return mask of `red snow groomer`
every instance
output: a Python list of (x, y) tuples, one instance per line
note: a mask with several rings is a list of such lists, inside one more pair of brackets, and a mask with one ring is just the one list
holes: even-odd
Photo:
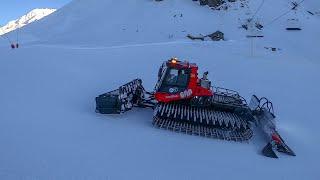
[(262, 154), (266, 156), (276, 158), (278, 157), (274, 150), (295, 156), (295, 154), (285, 143), (278, 133), (274, 121), (275, 117), (272, 104), (268, 99), (264, 98), (259, 99), (254, 94), (248, 106), (245, 99), (239, 95), (236, 91), (218, 87), (212, 87), (210, 82), (207, 77), (208, 72), (204, 73), (202, 78), (198, 78), (198, 66), (193, 63), (179, 61), (177, 58), (172, 58), (162, 64), (159, 70), (157, 83), (153, 92), (148, 92), (143, 88), (141, 79), (136, 79), (120, 87), (116, 90), (106, 93), (96, 97), (96, 112), (104, 114), (119, 114), (129, 110), (135, 107), (140, 107), (144, 108), (149, 107), (154, 109), (153, 125), (157, 128), (171, 130), (176, 132), (226, 140), (240, 141), (247, 141), (254, 135), (250, 125), (256, 124), (268, 138), (268, 144), (262, 149)]

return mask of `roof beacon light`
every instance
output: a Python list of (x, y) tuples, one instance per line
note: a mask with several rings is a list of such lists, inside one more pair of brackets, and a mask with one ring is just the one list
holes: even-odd
[(178, 62), (178, 58), (174, 57), (175, 58), (171, 58), (171, 63), (176, 64)]

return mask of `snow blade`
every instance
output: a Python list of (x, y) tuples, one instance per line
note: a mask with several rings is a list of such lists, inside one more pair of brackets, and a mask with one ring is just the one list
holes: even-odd
[[(296, 155), (285, 143), (281, 138), (281, 142), (278, 144), (276, 144), (274, 143), (276, 142), (270, 142), (263, 148), (262, 153), (264, 156), (272, 158), (278, 158), (278, 157), (274, 151), (275, 148), (278, 152), (279, 152), (287, 154), (287, 155), (296, 156)], [(274, 147), (272, 144), (275, 144)]]
[(273, 147), (271, 143), (269, 143), (263, 148), (262, 153), (263, 155), (267, 157), (274, 158), (278, 158), (278, 157), (275, 152), (274, 153)]
[(281, 144), (278, 144), (277, 147), (277, 151), (279, 151), (279, 152), (287, 154), (287, 155), (296, 156), (296, 154), (291, 149), (284, 141), (281, 137), (282, 136), (279, 136), (281, 140)]
[(276, 116), (274, 114), (273, 105), (271, 101), (264, 97), (259, 99), (257, 96), (253, 95), (249, 105), (250, 108), (255, 120), (256, 120), (256, 125), (260, 128), (267, 138), (268, 140), (267, 139), (268, 144), (263, 148), (262, 153), (264, 155), (268, 157), (274, 158), (278, 158), (278, 157), (274, 151), (274, 150), (290, 155), (295, 156), (295, 154), (286, 144), (277, 131), (276, 123), (275, 120)]
[(96, 111), (97, 113), (106, 114), (119, 114), (129, 110), (135, 105), (139, 104), (144, 98), (144, 94), (145, 92), (140, 79), (136, 79), (126, 84), (121, 86), (116, 90), (100, 95), (96, 98)]

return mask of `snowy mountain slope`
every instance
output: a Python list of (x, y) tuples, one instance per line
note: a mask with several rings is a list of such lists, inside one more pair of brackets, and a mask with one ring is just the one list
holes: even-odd
[[(146, 0), (126, 1), (100, 1), (76, 0), (45, 19), (25, 27), (23, 31), (24, 42), (18, 50), (9, 49), (5, 41), (1, 41), (0, 52), (1, 56), (0, 63), (0, 179), (181, 179), (319, 179), (320, 175), (317, 169), (319, 147), (318, 138), (320, 134), (318, 130), (319, 123), (317, 118), (320, 86), (317, 82), (320, 78), (317, 44), (314, 40), (320, 28), (318, 17), (310, 16), (300, 10), (296, 16), (303, 20), (304, 28), (302, 32), (286, 32), (284, 23), (291, 15), (285, 16), (265, 29), (265, 38), (253, 41), (254, 50), (252, 55), (251, 48), (251, 40), (245, 38), (246, 32), (238, 29), (238, 17), (244, 19), (258, 7), (260, 2), (250, 2), (250, 9), (231, 10), (227, 12), (217, 12), (204, 7), (199, 7), (193, 1), (179, 0), (165, 1), (158, 3)], [(248, 100), (252, 94), (269, 97), (274, 102), (279, 130), (287, 142), (298, 155), (294, 157), (282, 156), (277, 160), (266, 158), (259, 154), (265, 143), (258, 133), (249, 143), (236, 143), (191, 136), (155, 129), (151, 126), (152, 110), (137, 109), (122, 115), (99, 115), (94, 112), (94, 97), (137, 77), (142, 78), (146, 88), (151, 90), (156, 80), (158, 68), (162, 61), (173, 56), (199, 63), (200, 71), (210, 70), (209, 77), (215, 85), (237, 90)], [(257, 15), (263, 22), (269, 22), (288, 7), (289, 1), (268, 1)], [(184, 38), (185, 33), (208, 33), (220, 28), (225, 30), (228, 41), (218, 42), (193, 42)], [(185, 19), (181, 24), (170, 21), (173, 16), (182, 12)], [(214, 22), (199, 21), (197, 26), (191, 25), (195, 19), (211, 17)], [(279, 47), (280, 51), (272, 52), (263, 47)], [(124, 32), (118, 29), (124, 25), (129, 29)], [(155, 15), (156, 23), (146, 14)], [(136, 28), (137, 22), (141, 26), (137, 35)], [(267, 6), (274, 2), (278, 6)], [(174, 34), (173, 38), (168, 38), (168, 34)], [(110, 12), (105, 9), (111, 5)]]
[[(195, 2), (190, 2), (186, 3), (181, 0), (158, 2), (143, 0), (137, 0), (125, 1), (121, 3), (117, 1), (101, 1), (95, 0), (90, 2), (82, 1), (74, 1), (54, 14), (45, 22), (35, 24), (25, 31), (43, 40), (47, 40), (52, 43), (58, 43), (67, 40), (68, 44), (78, 44), (82, 43), (87, 44), (106, 44), (110, 45), (128, 43), (163, 41), (169, 41), (173, 39), (183, 39), (188, 33), (199, 34), (199, 33), (206, 34), (211, 33), (219, 29), (227, 33), (230, 38), (237, 37), (240, 32), (237, 32), (238, 26), (227, 26), (231, 24), (237, 24), (238, 20), (234, 17), (239, 13), (234, 11), (232, 16), (226, 16), (224, 12), (215, 12), (206, 7), (201, 7)], [(228, 22), (226, 25), (222, 25), (222, 21)], [(223, 18), (219, 19), (220, 15)]]
[(43, 9), (35, 9), (31, 11), (25, 15), (16, 20), (14, 20), (9, 22), (5, 25), (1, 27), (0, 28), (0, 35), (10, 32), (22, 27), (31, 23), (35, 21), (39, 20), (48, 15), (56, 11), (56, 9), (50, 9), (47, 8)]
[[(53, 14), (44, 21), (34, 23), (22, 30), (21, 37), (23, 43), (30, 43), (41, 42), (53, 44), (62, 44), (90, 46), (104, 46), (130, 44), (174, 41), (179, 40), (185, 40), (187, 34), (208, 34), (220, 29), (224, 32), (227, 40), (244, 40), (246, 35), (251, 34), (239, 28), (248, 18), (251, 18), (261, 3), (261, 1), (239, 1), (235, 3), (229, 3), (231, 7), (228, 11), (214, 11), (206, 6), (199, 6), (197, 2), (191, 2), (183, 0), (166, 1), (158, 2), (147, 0), (128, 0), (121, 2), (115, 0), (93, 1), (89, 1), (75, 0)], [(318, 35), (318, 29), (312, 27), (318, 27), (320, 19), (316, 16), (312, 16), (306, 11), (313, 7), (317, 7), (317, 3), (307, 1), (301, 4), (296, 12), (292, 11), (276, 21), (273, 21), (280, 15), (292, 8), (291, 1), (284, 0), (280, 1), (272, 0), (266, 0), (259, 12), (254, 17), (266, 27), (263, 32), (266, 37), (263, 41), (268, 46), (275, 46), (283, 49), (287, 40), (291, 41), (290, 45), (296, 46), (290, 50), (307, 48), (303, 51), (312, 51), (308, 54), (318, 53), (317, 48), (320, 44), (317, 42), (312, 42), (317, 44), (311, 47), (303, 43), (308, 41), (301, 40), (301, 38), (314, 37)], [(286, 33), (287, 19), (299, 18), (301, 25), (307, 27), (299, 34), (307, 34), (298, 36), (294, 33)], [(7, 35), (14, 38), (15, 34), (9, 35)], [(244, 4), (243, 8), (240, 4)]]

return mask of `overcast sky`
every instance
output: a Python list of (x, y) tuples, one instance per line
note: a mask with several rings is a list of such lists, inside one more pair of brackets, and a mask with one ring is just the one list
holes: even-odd
[(0, 26), (5, 25), (8, 21), (16, 19), (25, 14), (33, 9), (38, 8), (59, 8), (73, 0), (1, 0), (0, 3)]

